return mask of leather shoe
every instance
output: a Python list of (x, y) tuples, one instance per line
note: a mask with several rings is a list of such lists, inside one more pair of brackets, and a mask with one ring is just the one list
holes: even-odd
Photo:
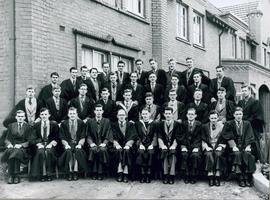
[(173, 175), (172, 174), (169, 178), (169, 184), (174, 184), (175, 180), (174, 182), (175, 179)]
[(43, 175), (40, 179), (41, 182), (45, 182), (46, 181), (46, 177), (44, 176)]
[(9, 176), (8, 180), (8, 184), (13, 184), (14, 182), (14, 178), (11, 176)]
[(142, 176), (140, 179), (140, 183), (142, 183), (146, 182), (145, 178), (146, 180), (145, 176)]
[(145, 180), (146, 183), (151, 183), (150, 175), (146, 175)]
[(214, 181), (213, 177), (210, 176), (209, 179), (209, 185), (210, 187), (214, 186)]
[(69, 173), (67, 177), (68, 182), (69, 181), (72, 181), (72, 173)]
[(184, 183), (187, 184), (189, 183), (189, 178), (190, 177), (186, 176), (184, 178)]
[(103, 174), (99, 174), (98, 176), (98, 180), (103, 180)]
[(20, 178), (16, 176), (15, 178), (14, 176), (14, 184), (16, 184), (20, 183)]
[(93, 180), (97, 180), (98, 176), (97, 178), (97, 174), (93, 174), (92, 177)]
[(76, 181), (78, 180), (78, 173), (76, 172), (74, 172), (73, 176), (73, 180)]
[(241, 187), (245, 187), (246, 185), (244, 180), (240, 180), (239, 183), (240, 188)]
[(218, 177), (216, 177), (214, 181), (214, 185), (216, 186), (220, 186), (220, 178)]
[(47, 176), (47, 181), (52, 181), (52, 176)]
[(195, 184), (196, 183), (196, 179), (192, 177), (189, 182), (192, 184)]
[(168, 184), (169, 183), (168, 176), (166, 175), (164, 175), (163, 184)]
[(128, 183), (128, 175), (124, 175), (123, 181), (124, 183)]
[(250, 187), (254, 186), (253, 185), (253, 182), (249, 180), (245, 180), (245, 186)]
[(123, 180), (123, 174), (122, 173), (118, 173), (117, 178), (117, 182), (122, 182)]

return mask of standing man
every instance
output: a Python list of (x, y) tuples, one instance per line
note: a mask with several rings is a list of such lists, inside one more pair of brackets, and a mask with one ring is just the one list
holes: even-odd
[(100, 73), (99, 73), (97, 78), (101, 84), (101, 88), (103, 88), (107, 85), (110, 80), (110, 63), (108, 62), (103, 62), (102, 65), (102, 70), (104, 70)]
[(104, 118), (102, 117), (103, 111), (102, 105), (98, 104), (95, 107), (94, 111), (95, 115), (95, 118), (89, 119), (86, 123), (87, 131), (86, 129), (87, 137), (87, 141), (90, 147), (89, 152), (89, 156), (88, 160), (91, 162), (92, 166), (92, 171), (93, 177), (92, 177), (94, 180), (99, 179), (97, 180), (102, 180), (104, 175), (104, 171), (107, 166), (108, 160), (108, 155), (107, 146), (108, 142), (112, 142), (112, 136), (111, 127), (109, 119)]
[(151, 92), (147, 92), (145, 95), (145, 102), (146, 102), (144, 106), (141, 108), (146, 109), (149, 111), (150, 115), (150, 119), (153, 121), (160, 121), (161, 117), (161, 113), (162, 111), (161, 107), (153, 103), (154, 102), (154, 98), (152, 93)]
[(210, 87), (210, 91), (213, 97), (212, 96), (211, 102), (216, 101), (218, 97), (217, 96), (217, 92), (220, 87), (221, 87), (225, 88), (227, 92), (226, 93), (226, 99), (231, 100), (229, 101), (235, 102), (236, 89), (235, 91), (235, 89), (233, 80), (229, 77), (226, 77), (224, 74), (224, 67), (222, 66), (217, 66), (216, 69), (216, 75), (217, 77), (211, 80)]
[(77, 97), (78, 95), (78, 89), (81, 83), (81, 81), (77, 79), (77, 75), (78, 71), (77, 68), (73, 67), (71, 67), (70, 70), (70, 78), (63, 81), (61, 84), (62, 91), (61, 96), (63, 98), (68, 102), (72, 99)]
[[(169, 70), (166, 72), (167, 82), (168, 87), (171, 83), (171, 80), (173, 75), (176, 74), (177, 74), (179, 78), (180, 74), (181, 76), (180, 71), (179, 73), (176, 69), (176, 60), (174, 58), (170, 58), (168, 61), (168, 66)], [(179, 82), (180, 85), (182, 85), (182, 82)], [(180, 78), (179, 81), (181, 81)]]
[(109, 89), (110, 96), (110, 100), (111, 99), (116, 102), (117, 101), (122, 101), (123, 99), (123, 86), (117, 82), (117, 74), (113, 72), (111, 72), (110, 75), (110, 80), (105, 87)]
[[(81, 66), (80, 71), (81, 69), (81, 76), (77, 77), (78, 81), (81, 83), (82, 83), (86, 84), (89, 89), (91, 87), (91, 83), (89, 77), (87, 75), (89, 70), (88, 69), (86, 66)], [(88, 90), (87, 94), (86, 94), (90, 99), (93, 95), (92, 93), (91, 95), (91, 90)]]
[(152, 70), (148, 71), (148, 79), (149, 81), (149, 77), (151, 74), (155, 74), (156, 76), (156, 83), (159, 84), (163, 85), (165, 88), (167, 84), (167, 80), (166, 73), (163, 69), (158, 69), (158, 65), (156, 60), (152, 58), (152, 59), (149, 60), (149, 62), (151, 69)]
[(135, 61), (136, 69), (135, 71), (137, 74), (138, 79), (137, 80), (138, 84), (142, 85), (144, 87), (147, 83), (147, 72), (143, 70), (143, 61), (140, 59), (138, 59)]
[(26, 164), (28, 163), (29, 159), (29, 143), (31, 130), (31, 126), (28, 125), (24, 120), (26, 119), (24, 110), (18, 110), (17, 109), (15, 119), (16, 117), (16, 122), (12, 123), (8, 125), (7, 133), (5, 141), (5, 144), (7, 148), (4, 153), (2, 158), (2, 162), (7, 162), (8, 166), (8, 184), (16, 184), (20, 183), (20, 179), (19, 175), (20, 171), (20, 167), (21, 163)]
[(40, 92), (38, 96), (38, 99), (41, 103), (43, 108), (44, 106), (45, 108), (46, 104), (47, 99), (48, 99), (53, 96), (52, 92), (52, 88), (56, 86), (58, 84), (59, 74), (56, 72), (52, 72), (50, 76), (51, 80), (51, 83), (43, 87)]
[(125, 85), (129, 83), (130, 81), (129, 77), (129, 73), (125, 72), (124, 73), (125, 62), (121, 60), (119, 62), (118, 60), (116, 75), (117, 73), (117, 82), (122, 85)]
[(92, 99), (96, 102), (98, 100), (99, 100), (101, 87), (101, 82), (97, 79), (98, 73), (98, 72), (97, 68), (91, 68), (90, 71), (90, 81), (88, 90), (89, 90), (92, 96)]

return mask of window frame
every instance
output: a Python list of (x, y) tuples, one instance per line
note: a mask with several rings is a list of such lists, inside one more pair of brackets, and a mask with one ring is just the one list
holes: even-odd
[(240, 48), (240, 58), (244, 60), (246, 57), (246, 43), (245, 39), (241, 38), (239, 38)]
[[(144, 18), (145, 18), (145, 0), (126, 0), (126, 10), (131, 13), (141, 17)], [(136, 2), (137, 2), (137, 6), (138, 6), (136, 10), (135, 10), (134, 6), (136, 6)]]
[[(199, 46), (204, 47), (204, 16), (198, 12), (194, 10), (193, 13), (193, 43)], [(200, 24), (198, 23), (198, 19), (200, 19)], [(199, 30), (197, 30), (198, 28), (199, 26)], [(201, 41), (200, 43), (200, 39), (201, 37)], [(195, 17), (195, 21), (194, 19)]]
[[(188, 12), (189, 14), (188, 6), (182, 3), (178, 2), (177, 3), (177, 37), (178, 37), (187, 41), (189, 41), (189, 34), (188, 36), (189, 30), (189, 25)], [(185, 16), (183, 13), (184, 9), (185, 11)], [(183, 26), (183, 22), (185, 23)]]

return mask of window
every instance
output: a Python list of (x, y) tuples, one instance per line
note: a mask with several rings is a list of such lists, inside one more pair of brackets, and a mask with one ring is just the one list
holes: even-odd
[(203, 17), (200, 15), (194, 12), (193, 14), (194, 14), (193, 19), (193, 23), (194, 39), (194, 43), (198, 45), (203, 46)]
[(240, 38), (240, 57), (241, 59), (245, 59), (245, 40), (244, 40)]
[(186, 40), (188, 40), (188, 16), (187, 9), (188, 11), (187, 7), (179, 3), (177, 6), (177, 36)]
[(82, 65), (84, 65), (88, 67), (89, 69), (93, 67), (97, 68), (100, 73), (102, 70), (102, 63), (108, 60), (108, 57), (106, 53), (99, 51), (83, 48), (82, 51)]
[(268, 54), (268, 68), (270, 68), (270, 52), (266, 53)]
[(264, 59), (263, 58), (264, 64), (265, 68), (267, 65), (267, 52), (265, 48), (264, 49), (264, 55), (263, 53)]
[(111, 71), (116, 71), (117, 69), (117, 64), (119, 60), (121, 60), (125, 62), (125, 66), (124, 71), (127, 72), (131, 72), (132, 70), (132, 63), (131, 59), (126, 58), (121, 56), (116, 55), (112, 55), (111, 64)]
[(255, 61), (256, 61), (256, 46), (255, 45), (251, 45), (250, 48), (250, 58)]
[(144, 15), (144, 2), (145, 4), (144, 0), (126, 0), (127, 2), (127, 10), (135, 14), (143, 17)]
[(234, 35), (232, 35), (232, 57), (235, 58), (236, 58), (236, 36)]

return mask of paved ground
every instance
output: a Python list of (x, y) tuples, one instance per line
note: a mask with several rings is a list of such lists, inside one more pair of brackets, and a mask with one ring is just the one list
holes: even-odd
[(113, 199), (246, 199), (266, 199), (267, 197), (259, 193), (253, 188), (240, 188), (235, 182), (222, 182), (222, 187), (209, 187), (207, 183), (203, 182), (200, 182), (194, 185), (184, 184), (183, 181), (178, 181), (173, 185), (165, 185), (158, 181), (154, 181), (149, 184), (142, 184), (136, 181), (127, 184), (121, 183), (117, 183), (114, 179), (109, 179), (101, 181), (95, 180), (95, 181), (88, 179), (82, 179), (76, 182), (69, 182), (65, 180), (55, 180), (49, 183), (31, 182), (25, 179), (19, 185), (8, 185), (2, 179), (0, 182), (0, 199), (4, 198), (13, 199), (33, 198), (34, 199)]

